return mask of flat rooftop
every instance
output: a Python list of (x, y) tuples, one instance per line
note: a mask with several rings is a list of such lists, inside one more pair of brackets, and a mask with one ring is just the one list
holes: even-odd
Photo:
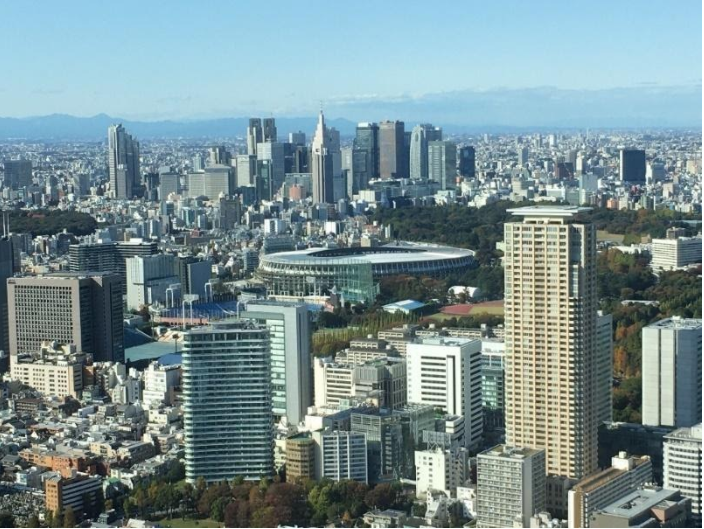
[(512, 447), (507, 445), (499, 444), (477, 455), (482, 456), (488, 456), (509, 459), (524, 459), (535, 455), (545, 450), (534, 449), (526, 447)]
[(671, 329), (702, 329), (702, 319), (684, 318), (672, 317), (655, 322), (647, 326), (646, 328)]
[(530, 217), (541, 217), (564, 218), (574, 217), (580, 214), (590, 212), (593, 208), (578, 206), (527, 206), (518, 208), (508, 209), (507, 212), (515, 216)]
[(428, 337), (424, 338), (414, 343), (421, 345), (449, 346), (459, 347), (468, 343), (481, 340), (474, 338), (451, 337), (443, 336), (441, 337)]
[[(586, 478), (575, 485), (575, 489), (578, 489), (584, 492), (590, 492), (598, 488), (619, 476), (629, 471), (626, 470), (610, 467), (594, 475)], [(641, 457), (635, 457), (631, 456), (634, 460), (634, 469), (649, 461), (649, 458)]]
[(678, 491), (669, 489), (664, 489), (657, 487), (645, 487), (639, 489), (620, 498), (616, 501), (602, 509), (601, 512), (611, 515), (630, 519), (645, 511), (649, 510), (678, 493)]
[(678, 429), (669, 434), (664, 437), (667, 439), (694, 440), (701, 442), (702, 438), (702, 423), (691, 427), (686, 427)]

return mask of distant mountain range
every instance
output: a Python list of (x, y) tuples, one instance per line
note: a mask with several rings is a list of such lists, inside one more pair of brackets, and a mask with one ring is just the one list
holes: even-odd
[[(344, 116), (346, 118), (326, 119), (329, 126), (334, 126), (345, 136), (353, 135), (357, 121), (404, 120), (408, 131), (416, 123), (430, 122), (451, 133), (512, 132), (565, 129), (652, 129), (685, 128), (701, 130), (702, 102), (702, 86), (699, 82), (687, 85), (673, 86), (642, 85), (633, 87), (596, 90), (573, 90), (545, 87), (518, 89), (497, 88), (486, 90), (462, 90), (427, 94), (419, 96), (403, 95), (394, 96), (370, 95), (332, 98), (325, 103), (325, 116)], [(19, 118), (0, 118), (0, 139), (91, 140), (105, 140), (108, 126), (115, 123), (123, 123), (130, 133), (141, 139), (158, 138), (210, 138), (244, 136), (248, 121), (247, 117), (208, 119), (189, 119), (154, 121), (129, 120), (102, 114), (90, 117), (79, 117), (63, 114), (54, 114), (46, 116)], [(314, 132), (317, 118), (276, 116), (278, 132), (282, 139), (290, 132), (301, 130), (310, 137)]]
[[(90, 117), (79, 117), (62, 114), (23, 118), (0, 118), (0, 139), (89, 140), (99, 141), (107, 137), (107, 129), (111, 124), (122, 123), (128, 131), (139, 139), (158, 138), (207, 138), (245, 136), (249, 118), (228, 118), (201, 120), (165, 121), (134, 121), (101, 114)], [(317, 121), (317, 117), (301, 118), (276, 117), (276, 122), (279, 135), (282, 139), (290, 132), (303, 131), (309, 136), (313, 134)], [(336, 127), (343, 135), (354, 134), (356, 123), (343, 119), (331, 119), (326, 121), (329, 126)]]

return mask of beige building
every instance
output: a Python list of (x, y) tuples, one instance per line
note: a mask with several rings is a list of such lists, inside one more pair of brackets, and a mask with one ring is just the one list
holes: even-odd
[(83, 388), (82, 377), (82, 369), (86, 359), (86, 355), (82, 353), (77, 353), (75, 346), (69, 345), (58, 346), (54, 343), (44, 342), (37, 354), (25, 354), (11, 357), (11, 379), (20, 381), (47, 396), (55, 396), (64, 397), (69, 395), (78, 398)]
[(299, 479), (315, 479), (315, 442), (309, 433), (303, 433), (287, 438), (285, 443), (286, 449), (286, 480), (292, 482)]
[[(596, 236), (594, 227), (585, 216), (589, 208), (566, 206), (528, 207), (509, 210), (515, 217), (522, 217), (522, 221), (505, 223), (505, 321), (506, 365), (505, 369), (506, 441), (508, 445), (546, 449), (547, 474), (562, 478), (552, 496), (565, 508), (564, 480), (579, 480), (597, 470), (598, 387), (596, 259)], [(548, 508), (551, 502), (551, 487), (548, 483)]]
[(639, 487), (652, 482), (653, 478), (652, 465), (649, 456), (630, 456), (623, 452), (612, 458), (612, 466), (597, 473), (585, 478), (575, 485), (568, 493), (568, 528), (589, 528), (592, 516), (596, 511), (607, 506), (623, 496), (634, 491)]

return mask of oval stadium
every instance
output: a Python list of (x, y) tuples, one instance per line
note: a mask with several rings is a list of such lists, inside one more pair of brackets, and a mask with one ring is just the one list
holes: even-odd
[(303, 250), (262, 255), (256, 275), (267, 287), (268, 295), (281, 298), (301, 298), (307, 296), (321, 296), (334, 291), (350, 302), (372, 302), (378, 292), (378, 280), (383, 277), (398, 275), (406, 275), (443, 277), (453, 273), (462, 273), (475, 264), (474, 252), (470, 250), (431, 244), (401, 242), (377, 247), (330, 248), (311, 248)]

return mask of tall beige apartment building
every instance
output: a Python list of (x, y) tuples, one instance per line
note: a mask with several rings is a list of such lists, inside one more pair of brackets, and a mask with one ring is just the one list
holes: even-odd
[[(506, 364), (505, 371), (506, 425), (506, 443), (512, 446), (546, 449), (547, 475), (563, 478), (560, 482), (581, 479), (597, 470), (597, 431), (599, 419), (599, 368), (608, 370), (599, 359), (597, 340), (596, 231), (586, 215), (591, 208), (569, 206), (531, 207), (508, 210), (522, 221), (505, 223), (505, 324)], [(554, 495), (567, 497), (563, 491), (554, 491)]]

